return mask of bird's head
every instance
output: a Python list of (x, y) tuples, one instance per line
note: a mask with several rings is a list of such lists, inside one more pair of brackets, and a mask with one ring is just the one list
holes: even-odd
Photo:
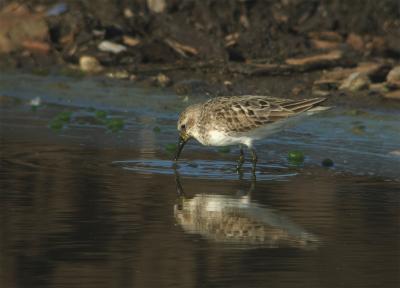
[(196, 104), (188, 107), (180, 114), (179, 119), (177, 123), (177, 129), (179, 132), (179, 138), (178, 147), (175, 158), (175, 161), (177, 161), (182, 150), (187, 141), (191, 139), (196, 137), (197, 133), (197, 123), (201, 113), (201, 104)]

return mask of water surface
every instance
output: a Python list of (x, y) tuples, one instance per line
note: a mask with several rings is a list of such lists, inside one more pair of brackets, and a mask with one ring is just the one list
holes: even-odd
[[(175, 119), (180, 107), (188, 104), (185, 100), (166, 91), (150, 91), (110, 84), (108, 93), (97, 80), (83, 80), (77, 84), (80, 90), (88, 91), (82, 98), (98, 90), (104, 97), (106, 105), (79, 99), (80, 95), (71, 80), (63, 79), (65, 96), (61, 96), (52, 79), (22, 75), (23, 85), (13, 87), (10, 79), (2, 78), (2, 93), (11, 97), (2, 97), (0, 115), (0, 189), (0, 287), (398, 287), (400, 283), (400, 208), (399, 159), (391, 151), (398, 149), (398, 115), (371, 111), (361, 115), (339, 110), (306, 121), (259, 144), (260, 164), (255, 181), (251, 177), (249, 163), (242, 178), (234, 173), (236, 149), (223, 153), (194, 144), (187, 146), (177, 171), (172, 166), (171, 155), (164, 145), (176, 142)], [(114, 133), (92, 119), (96, 109), (106, 109), (109, 117), (121, 117), (126, 125), (121, 131)], [(286, 153), (295, 147), (306, 152), (306, 162), (301, 166), (292, 166), (286, 159)], [(60, 130), (49, 129), (49, 123), (62, 111), (72, 111), (72, 119)], [(332, 158), (336, 164), (332, 169), (321, 168), (320, 161), (327, 157)], [(28, 102), (39, 95), (43, 103), (33, 110)], [(146, 109), (138, 109), (138, 103), (147, 103)], [(123, 104), (124, 92), (132, 96)], [(71, 94), (76, 96), (70, 105)], [(33, 80), (37, 84), (28, 89)]]

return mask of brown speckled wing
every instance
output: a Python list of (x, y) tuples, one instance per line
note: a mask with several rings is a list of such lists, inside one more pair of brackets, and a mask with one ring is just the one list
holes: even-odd
[(318, 98), (299, 100), (282, 99), (263, 96), (247, 96), (220, 97), (209, 100), (204, 104), (204, 108), (202, 116), (203, 123), (215, 123), (215, 129), (227, 132), (246, 132), (264, 125), (288, 118), (308, 110), (326, 99)]

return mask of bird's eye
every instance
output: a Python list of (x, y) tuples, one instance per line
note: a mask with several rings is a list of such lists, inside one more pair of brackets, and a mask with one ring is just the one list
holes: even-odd
[(186, 129), (186, 125), (184, 124), (183, 123), (180, 127), (182, 131), (183, 130)]

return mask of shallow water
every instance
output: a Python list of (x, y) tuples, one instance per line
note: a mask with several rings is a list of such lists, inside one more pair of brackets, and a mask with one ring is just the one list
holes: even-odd
[[(0, 287), (303, 287), (398, 287), (400, 283), (400, 208), (399, 158), (389, 152), (399, 149), (399, 115), (370, 111), (360, 114), (339, 109), (306, 121), (258, 145), (260, 164), (255, 181), (251, 176), (249, 163), (242, 178), (234, 170), (237, 151), (234, 147), (229, 154), (194, 144), (187, 146), (177, 170), (173, 168), (170, 151), (164, 145), (176, 142), (175, 121), (177, 111), (187, 104), (186, 100), (165, 91), (125, 87), (110, 82), (104, 91), (104, 80), (77, 80), (18, 75), (23, 84), (12, 86), (15, 78), (0, 77), (1, 95), (10, 95), (1, 99), (0, 226)], [(116, 133), (110, 132), (104, 125), (93, 120), (94, 109), (109, 107), (107, 116), (124, 118), (125, 128)], [(72, 112), (71, 119), (62, 130), (53, 130), (48, 127), (50, 121), (65, 109)], [(306, 152), (306, 162), (301, 166), (291, 166), (286, 159), (287, 152), (295, 148)], [(320, 161), (328, 157), (335, 161), (334, 169), (320, 168)], [(28, 102), (39, 95), (44, 102), (33, 111)], [(101, 94), (102, 103), (96, 102), (96, 91)], [(58, 82), (64, 83), (60, 94)]]

